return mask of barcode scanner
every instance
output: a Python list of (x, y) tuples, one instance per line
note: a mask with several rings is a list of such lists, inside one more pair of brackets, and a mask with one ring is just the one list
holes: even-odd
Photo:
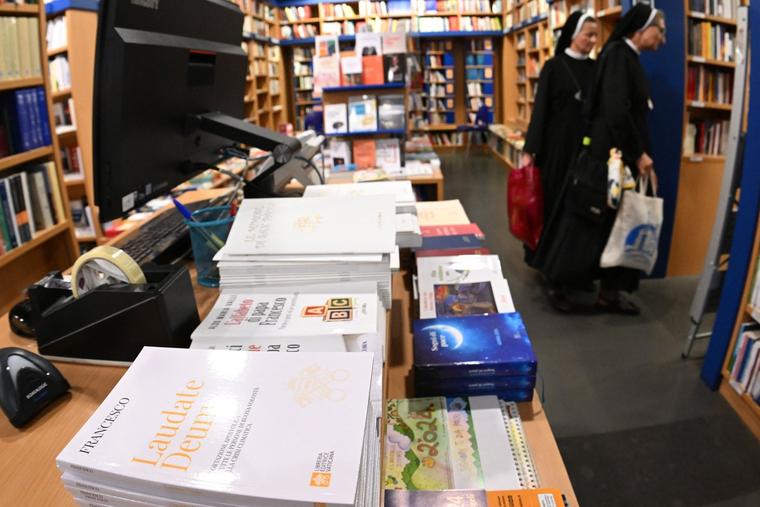
[(0, 406), (14, 427), (20, 428), (31, 420), (53, 401), (68, 391), (70, 387), (68, 382), (51, 362), (44, 358), (25, 349), (14, 347), (0, 348)]

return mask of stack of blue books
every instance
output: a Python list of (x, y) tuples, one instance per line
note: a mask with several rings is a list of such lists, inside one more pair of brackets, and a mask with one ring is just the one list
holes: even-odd
[(462, 396), (495, 395), (507, 401), (527, 401), (532, 399), (536, 379), (537, 361), (520, 314), (516, 312), (463, 317), (451, 317), (416, 320), (413, 325), (414, 373), (416, 396)]

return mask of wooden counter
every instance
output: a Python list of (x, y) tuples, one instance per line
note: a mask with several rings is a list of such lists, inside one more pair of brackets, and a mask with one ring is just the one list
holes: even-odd
[[(73, 497), (64, 489), (54, 459), (113, 388), (125, 371), (125, 368), (62, 363), (55, 364), (72, 385), (71, 394), (59, 400), (40, 417), (21, 430), (14, 428), (4, 416), (0, 417), (0, 506), (74, 506)], [(571, 507), (577, 507), (578, 503), (548, 422), (537, 396), (532, 403), (519, 404), (526, 434), (542, 486), (557, 488), (567, 496)], [(408, 376), (412, 359), (409, 309), (411, 303), (404, 276), (396, 274), (393, 281), (393, 306), (390, 317), (390, 342), (388, 354), (388, 398), (406, 397), (412, 394)], [(15, 346), (37, 351), (34, 340), (18, 337), (9, 331), (7, 315), (0, 318), (0, 347)], [(201, 319), (208, 313), (216, 298), (217, 290), (203, 288), (194, 284)]]

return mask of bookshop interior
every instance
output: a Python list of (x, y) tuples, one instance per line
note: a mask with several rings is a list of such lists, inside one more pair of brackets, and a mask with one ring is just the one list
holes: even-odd
[(519, 507), (759, 507), (760, 498), (760, 172), (760, 101), (752, 97), (751, 55), (760, 53), (760, 0), (718, 0), (0, 0), (0, 435), (0, 506)]

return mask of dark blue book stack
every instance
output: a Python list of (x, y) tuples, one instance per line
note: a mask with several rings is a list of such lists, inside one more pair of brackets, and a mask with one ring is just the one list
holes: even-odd
[[(470, 40), (465, 62), (467, 89), (467, 116), (469, 124), (475, 124), (477, 119), (492, 124), (494, 120), (494, 59), (493, 40), (487, 39)], [(488, 108), (481, 113), (481, 119), (477, 116), (482, 108)]]
[(4, 93), (0, 97), (0, 130), (6, 138), (5, 143), (9, 148), (8, 155), (27, 151), (52, 144), (51, 133), (47, 105), (44, 89), (39, 87), (14, 90)]
[(464, 317), (425, 319), (415, 321), (413, 325), (414, 375), (417, 396), (462, 396), (495, 395), (507, 401), (527, 401), (532, 399), (537, 369), (537, 361), (520, 313), (506, 313)]

